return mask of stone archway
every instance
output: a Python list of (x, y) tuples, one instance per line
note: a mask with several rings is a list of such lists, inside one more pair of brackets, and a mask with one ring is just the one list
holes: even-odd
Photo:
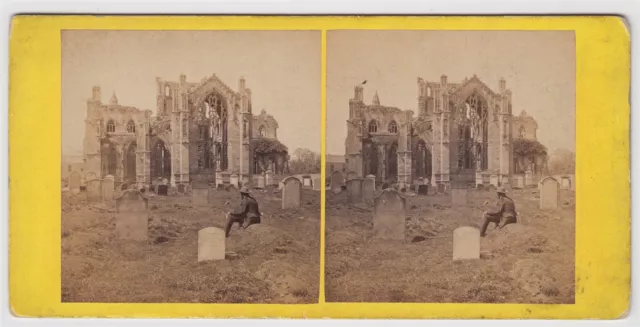
[(163, 140), (158, 138), (153, 145), (151, 149), (151, 154), (150, 163), (151, 167), (150, 172), (151, 182), (159, 178), (166, 178), (171, 181), (171, 154), (168, 147)]
[(101, 176), (103, 177), (109, 175), (116, 176), (117, 172), (117, 164), (118, 156), (116, 148), (114, 144), (110, 140), (106, 139), (101, 141)]
[(124, 159), (124, 165), (123, 182), (129, 184), (136, 183), (136, 153), (137, 145), (134, 141), (125, 148)]
[(477, 92), (474, 91), (467, 99), (455, 105), (454, 118), (454, 122), (450, 126), (451, 143), (450, 160), (452, 171), (457, 171), (458, 174), (468, 174), (472, 180), (476, 171), (484, 171), (488, 169), (488, 144), (489, 112), (486, 99)]
[(423, 178), (426, 180), (430, 180), (432, 175), (432, 154), (429, 148), (424, 140), (421, 139), (414, 145), (412, 159), (413, 157), (414, 177), (417, 178)]
[(192, 133), (189, 134), (190, 142), (190, 152), (194, 154), (189, 156), (193, 163), (190, 168), (190, 174), (195, 176), (203, 174), (207, 176), (217, 169), (224, 171), (228, 170), (228, 108), (226, 99), (216, 90), (212, 90), (209, 94), (191, 108), (193, 120), (191, 126)]

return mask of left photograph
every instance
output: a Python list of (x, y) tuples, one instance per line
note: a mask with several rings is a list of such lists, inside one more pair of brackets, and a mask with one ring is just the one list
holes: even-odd
[(67, 30), (62, 32), (61, 257), (61, 302), (126, 303), (246, 303), (297, 304), (318, 302), (320, 269), (321, 113), (321, 31), (139, 31)]

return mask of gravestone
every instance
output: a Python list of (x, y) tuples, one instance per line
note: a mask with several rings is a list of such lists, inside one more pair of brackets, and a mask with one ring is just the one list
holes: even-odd
[(106, 175), (102, 182), (102, 193), (103, 201), (109, 201), (113, 200), (114, 196), (114, 192), (115, 188), (114, 183), (114, 176), (110, 175)]
[(468, 202), (468, 191), (467, 186), (465, 182), (451, 182), (450, 202), (451, 206), (466, 206)]
[(177, 187), (177, 191), (180, 193), (184, 193), (185, 191), (185, 185), (183, 184), (179, 184)]
[(116, 198), (116, 235), (118, 239), (126, 240), (143, 241), (147, 239), (149, 214), (148, 209), (148, 199), (142, 195), (138, 190), (127, 190), (122, 193), (120, 197)]
[(480, 231), (477, 229), (472, 227), (464, 226), (465, 227), (460, 227), (454, 230), (453, 235), (453, 260), (480, 259)]
[(192, 190), (191, 194), (192, 204), (194, 206), (208, 206), (209, 196), (209, 185), (204, 182), (194, 182), (192, 186)]
[(300, 207), (302, 199), (302, 184), (300, 180), (295, 177), (291, 176), (286, 178), (282, 182), (283, 186), (282, 191), (282, 209), (296, 208)]
[(490, 179), (489, 184), (495, 186), (493, 187), (498, 187), (499, 185), (498, 179), (498, 175), (496, 174), (492, 174), (491, 176), (490, 174)]
[(520, 175), (516, 175), (514, 179), (515, 183), (515, 187), (518, 188), (525, 188), (524, 177), (525, 176)]
[(559, 201), (559, 188), (560, 190), (559, 182), (555, 178), (548, 176), (550, 177), (546, 177), (540, 181), (540, 209), (553, 209), (558, 207)]
[(527, 169), (525, 173), (525, 186), (527, 187), (535, 184), (535, 183), (533, 179), (533, 173), (531, 169)]
[(198, 233), (198, 262), (204, 261), (225, 260), (225, 232), (221, 229), (214, 227), (209, 227), (200, 230)]
[(266, 187), (266, 177), (264, 173), (262, 173), (257, 179), (257, 188), (262, 189)]
[(417, 194), (420, 195), (428, 195), (429, 184), (422, 184), (420, 185), (416, 185), (417, 187)]
[(478, 186), (479, 185), (483, 185), (483, 183), (482, 172), (478, 171), (476, 171), (475, 176), (475, 183), (477, 188)]
[(347, 181), (352, 179), (357, 178), (357, 174), (354, 172), (348, 172), (347, 175), (346, 181), (347, 179)]
[(373, 182), (373, 187), (375, 191), (376, 185), (375, 180), (376, 182), (376, 176), (371, 174), (369, 175), (368, 175), (364, 178), (371, 179)]
[(312, 184), (312, 180), (310, 175), (306, 175), (302, 176), (303, 187), (309, 189), (313, 187)]
[(358, 178), (353, 178), (355, 179), (347, 180), (346, 184), (347, 194), (347, 198), (349, 203), (359, 203), (363, 201), (362, 186), (363, 180)]
[(340, 193), (342, 189), (342, 185), (344, 182), (344, 180), (341, 172), (337, 171), (333, 171), (331, 175), (330, 183), (330, 187), (333, 193), (336, 194)]
[(375, 183), (374, 179), (368, 178), (366, 178), (362, 180), (362, 200), (366, 202), (373, 202), (374, 198), (375, 187)]
[(571, 185), (571, 181), (570, 177), (566, 176), (562, 176), (561, 179), (561, 188), (567, 190), (568, 190), (572, 189)]
[(97, 202), (102, 200), (102, 188), (101, 181), (98, 179), (93, 178), (95, 179), (88, 180), (87, 183), (86, 187), (87, 193), (87, 200), (90, 202)]
[(374, 219), (373, 234), (375, 238), (397, 240), (404, 240), (405, 236), (405, 228), (406, 206), (405, 199), (396, 191), (392, 189), (386, 189), (374, 199)]
[(81, 177), (80, 173), (76, 171), (73, 171), (69, 174), (68, 179), (68, 186), (70, 190), (74, 193), (78, 193), (80, 191), (81, 181)]
[(437, 186), (437, 193), (443, 194), (445, 191), (445, 184), (443, 183), (438, 183)]
[(156, 193), (159, 195), (163, 196), (167, 196), (168, 194), (168, 190), (169, 186), (167, 185), (157, 185), (156, 188)]
[(269, 186), (276, 184), (274, 182), (273, 172), (271, 170), (267, 170), (265, 174), (265, 184)]
[(239, 176), (235, 174), (232, 174), (230, 177), (230, 185), (231, 185), (236, 188), (239, 188)]
[(320, 176), (319, 176), (314, 179), (313, 180), (312, 184), (314, 192), (315, 191), (321, 191), (322, 187), (322, 180)]

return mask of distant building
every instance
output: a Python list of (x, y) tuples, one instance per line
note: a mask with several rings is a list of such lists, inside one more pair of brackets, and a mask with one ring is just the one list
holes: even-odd
[(66, 180), (70, 173), (75, 171), (80, 173), (84, 177), (84, 160), (82, 155), (62, 155), (62, 162), (61, 179)]
[(346, 166), (345, 157), (341, 155), (331, 155), (327, 154), (326, 157), (326, 174), (328, 175), (334, 171), (346, 172)]

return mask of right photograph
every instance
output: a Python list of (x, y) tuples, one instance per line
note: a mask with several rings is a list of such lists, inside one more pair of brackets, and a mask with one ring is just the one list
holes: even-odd
[(575, 304), (575, 183), (576, 47), (574, 31), (432, 31), (336, 30), (327, 32), (326, 186), (325, 296), (327, 302), (514, 303)]

